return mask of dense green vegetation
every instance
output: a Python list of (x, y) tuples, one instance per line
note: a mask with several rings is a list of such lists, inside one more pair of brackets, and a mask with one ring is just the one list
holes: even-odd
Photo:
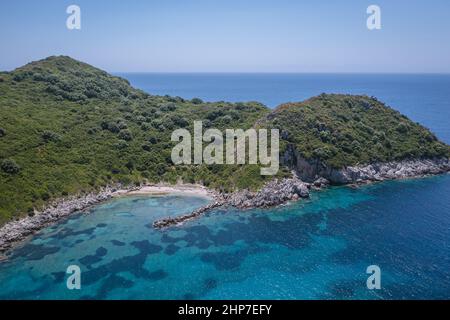
[(111, 76), (100, 70), (67, 57), (50, 57), (44, 60), (31, 63), (12, 72), (0, 74), (0, 97), (0, 224), (15, 216), (29, 212), (41, 206), (51, 199), (90, 190), (116, 182), (127, 184), (164, 181), (175, 183), (180, 179), (186, 182), (197, 182), (214, 188), (228, 190), (262, 185), (263, 179), (257, 166), (228, 165), (174, 166), (171, 160), (171, 151), (175, 143), (170, 141), (172, 130), (181, 127), (192, 128), (194, 120), (203, 120), (204, 125), (221, 129), (230, 128), (249, 128), (261, 117), (270, 111), (260, 103), (204, 103), (199, 99), (187, 100), (177, 97), (152, 96), (131, 87), (126, 80)]
[[(127, 81), (67, 57), (49, 57), (9, 72), (0, 72), (0, 225), (11, 218), (32, 212), (33, 208), (39, 208), (52, 199), (91, 190), (117, 182), (128, 184), (165, 181), (174, 183), (180, 180), (191, 183), (197, 182), (216, 189), (229, 190), (244, 188), (258, 188), (268, 177), (261, 176), (258, 165), (205, 165), (173, 166), (170, 155), (174, 143), (170, 141), (172, 130), (182, 127), (192, 130), (194, 120), (203, 120), (204, 127), (225, 128), (250, 128), (256, 123), (282, 129), (283, 145), (293, 142), (306, 157), (318, 157), (335, 166), (364, 162), (422, 156), (449, 155), (449, 147), (439, 142), (433, 134), (377, 101), (366, 97), (324, 95), (298, 104), (284, 105), (273, 112), (257, 102), (237, 103), (218, 102), (206, 103), (199, 99), (186, 100), (180, 97), (154, 96), (132, 88)], [(278, 175), (287, 175), (289, 171), (285, 167)]]
[(388, 107), (374, 97), (330, 94), (323, 94), (300, 103), (292, 103), (281, 105), (266, 118), (260, 122), (263, 126), (279, 128), (284, 141), (284, 147), (289, 143), (295, 145), (297, 151), (306, 159), (318, 159), (330, 166), (337, 168), (350, 165), (363, 164), (378, 161), (400, 160), (410, 158), (450, 157), (450, 147), (437, 139), (435, 135), (421, 125), (412, 122), (407, 117)]

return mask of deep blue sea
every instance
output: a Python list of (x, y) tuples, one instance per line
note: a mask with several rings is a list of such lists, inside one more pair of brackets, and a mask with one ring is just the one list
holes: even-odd
[[(212, 211), (206, 216), (169, 230), (159, 231), (151, 227), (152, 222), (160, 217), (185, 213), (208, 202), (206, 198), (179, 195), (161, 196), (133, 196), (117, 198), (95, 207), (87, 214), (80, 213), (40, 232), (26, 243), (12, 252), (8, 260), (0, 264), (0, 299), (291, 299), (450, 299), (450, 175), (420, 179), (379, 183), (359, 188), (335, 187), (312, 194), (311, 199), (268, 210), (247, 210), (223, 209)], [(180, 95), (186, 98), (199, 97), (205, 100), (260, 101), (271, 107), (287, 101), (299, 101), (322, 92), (341, 92), (373, 95), (431, 129), (443, 140), (450, 144), (450, 76), (438, 75), (306, 75), (168, 74), (124, 74), (134, 85), (154, 94)], [(81, 290), (67, 290), (65, 269), (70, 265), (78, 265), (81, 269)], [(381, 290), (368, 290), (366, 269), (371, 264), (381, 268)]]

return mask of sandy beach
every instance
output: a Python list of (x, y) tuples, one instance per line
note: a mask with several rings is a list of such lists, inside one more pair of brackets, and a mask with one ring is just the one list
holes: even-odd
[(138, 189), (129, 191), (125, 190), (121, 190), (117, 191), (117, 195), (158, 195), (177, 194), (181, 194), (197, 196), (201, 196), (210, 198), (214, 197), (212, 191), (201, 185), (189, 184), (170, 185), (162, 184), (158, 184), (156, 185), (147, 185), (143, 186)]
[(217, 195), (213, 191), (201, 185), (189, 184), (179, 184), (175, 185), (163, 184), (136, 186), (127, 188), (110, 186), (98, 191), (87, 194), (69, 197), (53, 201), (45, 208), (31, 216), (28, 216), (18, 220), (9, 222), (0, 228), (0, 260), (6, 258), (1, 255), (16, 244), (21, 242), (48, 225), (54, 224), (62, 218), (67, 217), (76, 212), (84, 211), (93, 206), (115, 197), (135, 195), (162, 196), (172, 194), (189, 195), (203, 197), (210, 199), (214, 199)]

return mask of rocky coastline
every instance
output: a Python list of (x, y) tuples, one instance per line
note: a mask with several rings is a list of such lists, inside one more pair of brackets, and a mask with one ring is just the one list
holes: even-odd
[[(275, 179), (270, 181), (259, 191), (255, 192), (244, 190), (226, 194), (209, 190), (209, 195), (213, 198), (213, 202), (190, 213), (175, 217), (169, 217), (158, 220), (153, 223), (154, 228), (160, 229), (182, 224), (187, 221), (197, 218), (215, 208), (222, 206), (231, 206), (241, 209), (276, 207), (289, 201), (296, 201), (300, 199), (308, 198), (311, 190), (319, 190), (330, 185), (350, 185), (355, 186), (379, 181), (410, 178), (415, 178), (446, 173), (450, 171), (450, 159), (442, 158), (438, 159), (425, 159), (407, 160), (396, 162), (376, 163), (360, 166), (351, 166), (340, 169), (327, 168), (319, 164), (297, 159), (296, 166), (292, 166), (294, 178)], [(122, 194), (142, 189), (138, 186), (126, 187), (119, 185), (106, 187), (97, 192), (76, 196), (55, 201), (43, 210), (25, 218), (7, 223), (0, 230), (0, 261), (5, 258), (2, 254), (9, 250), (15, 245), (43, 228), (71, 215), (72, 213), (86, 210), (90, 207), (109, 199), (115, 195)]]
[[(377, 163), (361, 166), (351, 166), (340, 169), (336, 169), (312, 165), (304, 160), (296, 163), (300, 165), (294, 168), (293, 178), (271, 180), (259, 192), (252, 192), (248, 190), (242, 190), (229, 194), (216, 194), (214, 202), (187, 214), (176, 217), (169, 217), (158, 220), (153, 223), (154, 228), (161, 229), (180, 224), (198, 217), (219, 206), (232, 206), (240, 209), (261, 208), (266, 208), (278, 206), (287, 202), (309, 197), (310, 190), (319, 190), (330, 185), (345, 185), (356, 186), (369, 183), (400, 179), (415, 178), (446, 173), (450, 171), (450, 159), (441, 158), (439, 159), (425, 159), (407, 160), (396, 162)], [(312, 182), (306, 182), (298, 177), (302, 176)]]
[(214, 202), (195, 210), (191, 213), (175, 217), (167, 217), (156, 221), (152, 224), (156, 229), (166, 228), (174, 225), (178, 225), (198, 217), (204, 214), (210, 210), (222, 206), (232, 206), (240, 209), (261, 208), (267, 208), (279, 205), (291, 200), (297, 200), (300, 198), (308, 198), (311, 185), (303, 182), (297, 178), (279, 179), (269, 181), (259, 192), (252, 192), (248, 190), (242, 190), (227, 194), (214, 193)]
[(2, 255), (17, 243), (32, 235), (43, 228), (71, 215), (72, 213), (86, 210), (92, 206), (108, 200), (114, 195), (134, 190), (138, 187), (125, 187), (118, 185), (116, 186), (109, 186), (102, 189), (97, 192), (92, 192), (87, 194), (69, 197), (54, 201), (41, 211), (35, 211), (33, 214), (21, 219), (9, 222), (0, 228), (0, 260), (2, 260)]
[(415, 178), (445, 173), (450, 171), (450, 159), (441, 158), (439, 159), (431, 159), (405, 160), (398, 162), (375, 163), (363, 166), (351, 166), (338, 170), (329, 170), (324, 176), (333, 184), (361, 184), (379, 181), (400, 179)]
[(280, 158), (281, 163), (295, 171), (298, 176), (302, 181), (311, 182), (315, 181), (320, 178), (327, 179), (332, 185), (360, 184), (377, 181), (411, 178), (415, 178), (444, 173), (450, 171), (450, 158), (407, 159), (398, 161), (382, 162), (373, 162), (369, 164), (365, 164), (336, 168), (327, 165), (319, 159), (306, 159), (296, 150), (295, 146), (290, 144)]

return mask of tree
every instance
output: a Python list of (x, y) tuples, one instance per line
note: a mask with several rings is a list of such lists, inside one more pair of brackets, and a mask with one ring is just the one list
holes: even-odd
[(184, 118), (179, 115), (173, 115), (171, 118), (171, 119), (176, 126), (179, 127), (185, 127), (189, 124), (188, 123)]
[(401, 133), (405, 133), (407, 132), (409, 128), (408, 127), (405, 123), (401, 123), (397, 126), (396, 130)]
[(41, 136), (44, 141), (47, 142), (53, 141), (53, 142), (61, 140), (60, 139), (60, 137), (57, 133), (47, 130), (43, 132)]
[(122, 150), (127, 148), (128, 146), (128, 145), (127, 141), (123, 140), (120, 140), (114, 144), (114, 148), (118, 150)]
[(133, 139), (133, 135), (132, 135), (131, 131), (127, 130), (129, 129), (123, 129), (125, 130), (121, 130), (118, 135), (119, 138), (125, 140), (125, 141), (129, 141)]
[(160, 106), (160, 110), (163, 111), (174, 111), (176, 108), (176, 104), (172, 102), (170, 102), (168, 103), (163, 104)]
[(141, 145), (141, 146), (143, 150), (147, 151), (151, 151), (152, 146), (151, 145), (149, 142), (146, 142)]
[(18, 174), (21, 168), (20, 167), (14, 160), (10, 159), (4, 159), (3, 161), (2, 159), (0, 166), (3, 172), (10, 174)]
[(191, 101), (191, 103), (196, 104), (202, 104), (203, 102), (203, 100), (199, 98), (193, 98)]
[(151, 137), (150, 137), (148, 141), (152, 144), (155, 144), (159, 142), (158, 138), (157, 138), (153, 136)]

